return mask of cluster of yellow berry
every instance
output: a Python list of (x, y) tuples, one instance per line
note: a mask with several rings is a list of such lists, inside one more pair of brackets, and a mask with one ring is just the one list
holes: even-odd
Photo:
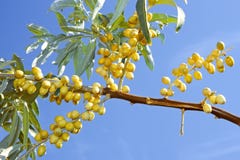
[[(212, 108), (210, 104), (221, 104), (225, 104), (226, 102), (226, 101), (225, 97), (221, 94), (215, 94), (217, 93), (213, 91), (209, 88), (207, 87), (203, 89), (202, 92), (203, 96), (205, 97), (203, 101), (202, 102), (203, 111), (207, 113), (211, 113), (212, 112)], [(208, 100), (211, 103), (209, 104), (210, 103), (205, 102)]]
[(201, 80), (202, 78), (202, 74), (200, 70), (201, 68), (205, 68), (209, 74), (214, 74), (216, 70), (221, 73), (225, 71), (225, 64), (231, 68), (234, 64), (234, 60), (232, 56), (228, 56), (227, 57), (224, 43), (221, 41), (217, 42), (216, 48), (205, 58), (201, 57), (198, 53), (193, 53), (191, 57), (188, 58), (187, 63), (181, 63), (178, 68), (174, 68), (172, 71), (172, 75), (176, 78), (171, 82), (170, 78), (166, 76), (162, 77), (162, 83), (169, 86), (167, 87), (169, 88), (163, 88), (160, 90), (160, 94), (165, 97), (172, 96), (174, 95), (173, 86), (177, 87), (181, 92), (185, 92), (187, 88), (186, 83), (190, 84), (192, 82), (193, 78), (197, 80)]
[[(101, 36), (100, 37), (101, 42), (103, 43), (104, 47), (99, 48), (97, 53), (101, 56), (98, 61), (99, 66), (96, 68), (96, 72), (106, 80), (107, 86), (112, 90), (119, 90), (127, 94), (130, 90), (127, 85), (124, 86), (118, 85), (115, 83), (113, 78), (117, 79), (121, 82), (125, 76), (128, 80), (132, 80), (134, 77), (134, 72), (136, 68), (134, 62), (139, 61), (140, 57), (138, 52), (138, 44), (147, 45), (147, 42), (138, 24), (138, 17), (136, 13), (128, 19), (128, 24), (129, 28), (123, 30), (123, 36), (127, 39), (120, 44), (116, 42), (112, 33), (108, 32)], [(150, 35), (152, 39), (158, 35), (154, 30), (150, 29)], [(152, 17), (152, 13), (148, 13), (148, 20), (150, 21)]]
[[(40, 143), (49, 140), (50, 143), (55, 145), (58, 149), (62, 147), (63, 142), (68, 141), (70, 133), (75, 134), (79, 132), (82, 127), (82, 123), (81, 120), (86, 121), (92, 121), (95, 117), (95, 113), (98, 113), (100, 115), (105, 115), (106, 110), (101, 101), (101, 93), (102, 87), (100, 83), (96, 82), (87, 88), (83, 89), (83, 84), (81, 78), (75, 74), (71, 78), (72, 82), (71, 84), (68, 76), (62, 76), (61, 78), (53, 77), (44, 77), (40, 68), (36, 67), (32, 67), (32, 72), (33, 76), (29, 75), (25, 75), (23, 71), (17, 69), (14, 73), (15, 78), (14, 82), (14, 86), (17, 92), (22, 92), (26, 94), (32, 94), (36, 93), (44, 98), (49, 97), (49, 101), (51, 102), (55, 101), (59, 106), (64, 99), (66, 103), (67, 102), (73, 101), (73, 104), (78, 104), (82, 97), (82, 95), (85, 103), (84, 110), (81, 114), (77, 109), (67, 113), (67, 118), (71, 120), (67, 121), (63, 116), (55, 116), (55, 123), (50, 125), (50, 129), (53, 133), (49, 135), (48, 130), (42, 130), (37, 133), (35, 137), (35, 140)], [(46, 151), (46, 144), (41, 144), (38, 148), (37, 152), (39, 156), (43, 156)], [(109, 78), (108, 81), (109, 85), (113, 84), (113, 79)], [(123, 91), (129, 90), (129, 88), (123, 87)], [(37, 88), (37, 83), (40, 84)]]

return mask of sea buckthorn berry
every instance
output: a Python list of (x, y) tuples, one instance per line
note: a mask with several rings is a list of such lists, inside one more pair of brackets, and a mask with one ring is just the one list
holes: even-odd
[(194, 71), (193, 76), (196, 80), (201, 80), (202, 78), (202, 73), (199, 71)]
[(65, 75), (61, 77), (60, 81), (61, 81), (63, 85), (65, 85), (69, 84), (69, 80), (70, 81), (68, 76)]
[(35, 66), (36, 67), (32, 67), (32, 72), (34, 75), (37, 74), (42, 73), (42, 72), (40, 68)]
[(207, 87), (206, 87), (202, 90), (202, 94), (206, 97), (209, 97), (212, 93), (211, 89)]
[(201, 56), (197, 53), (195, 51), (192, 55), (192, 58), (195, 62), (200, 59)]
[(57, 126), (61, 128), (65, 128), (66, 124), (67, 123), (65, 119), (61, 119), (63, 120), (59, 120), (57, 123)]
[(212, 112), (212, 108), (210, 104), (206, 103), (205, 103), (201, 106), (203, 107), (203, 111), (206, 113), (211, 113)]
[(73, 123), (69, 122), (67, 122), (65, 128), (67, 131), (71, 132), (74, 128), (74, 127)]
[(131, 59), (136, 62), (137, 61), (141, 60), (140, 59), (140, 57), (138, 53), (136, 52), (135, 52), (131, 54)]
[(74, 93), (73, 98), (72, 99), (74, 103), (78, 103), (79, 102), (81, 98), (81, 94), (79, 93)]
[(173, 96), (174, 95), (174, 91), (172, 89), (168, 89), (167, 92), (167, 96)]
[(48, 93), (48, 89), (46, 89), (42, 87), (40, 87), (39, 91), (39, 95), (43, 96), (47, 94)]
[(28, 89), (27, 87), (27, 92), (28, 94), (32, 94), (36, 92), (37, 89), (35, 85), (30, 85)]
[(117, 51), (119, 47), (120, 46), (116, 43), (112, 43), (114, 44), (111, 44), (111, 50), (113, 51)]
[(130, 38), (128, 42), (131, 47), (132, 45), (132, 47), (136, 46), (138, 42), (137, 38)]
[(181, 92), (185, 92), (187, 88), (186, 84), (184, 83), (182, 83), (179, 89)]
[(98, 52), (97, 53), (101, 55), (105, 54), (104, 53), (105, 48), (99, 48)]
[(126, 66), (126, 71), (130, 72), (134, 72), (136, 68), (135, 64), (133, 63), (127, 63)]
[(41, 85), (41, 87), (46, 88), (44, 89), (49, 89), (51, 85), (51, 82), (48, 80), (44, 80)]
[(85, 121), (89, 119), (89, 115), (88, 112), (83, 112), (81, 115), (81, 119)]
[(152, 29), (149, 30), (150, 34), (150, 37), (153, 38), (157, 37), (158, 35), (156, 31)]
[(80, 118), (80, 114), (79, 111), (75, 110), (74, 110), (69, 113), (71, 113), (70, 117), (72, 118), (70, 119), (76, 120), (74, 119), (79, 119)]
[(63, 97), (64, 96), (66, 95), (68, 91), (68, 87), (65, 85), (61, 87), (60, 89), (60, 93)]
[(92, 121), (95, 117), (95, 113), (92, 111), (88, 111), (89, 117), (88, 121)]
[(126, 72), (126, 74), (125, 75), (128, 80), (133, 80), (134, 78), (134, 76), (133, 72)]
[(82, 88), (83, 84), (82, 81), (76, 81), (78, 82), (74, 82), (73, 88), (77, 90)]
[(224, 65), (223, 60), (220, 58), (219, 57), (216, 61), (216, 67), (219, 68), (223, 67)]
[(118, 85), (114, 83), (112, 84), (110, 84), (110, 88), (113, 92), (114, 91), (118, 90)]
[(216, 99), (217, 96), (214, 94), (210, 96), (209, 97), (209, 101), (213, 104), (217, 104)]
[(57, 142), (59, 138), (59, 136), (54, 135), (56, 134), (51, 134), (49, 138), (49, 140), (50, 144), (54, 144), (57, 143)]
[(37, 142), (43, 141), (42, 140), (42, 138), (40, 133), (37, 133), (34, 138)]
[(61, 136), (61, 139), (64, 141), (69, 141), (70, 137), (69, 133), (68, 132), (64, 132)]
[(179, 88), (183, 82), (179, 79), (175, 79), (173, 83), (177, 88)]
[(106, 82), (108, 85), (109, 83), (109, 85), (114, 83), (114, 79), (110, 77), (109, 77)]
[(24, 72), (21, 70), (16, 70), (14, 74), (15, 78), (18, 78), (19, 79), (24, 77)]
[(163, 76), (161, 81), (162, 81), (163, 84), (169, 85), (171, 82), (170, 78), (166, 76)]
[(43, 140), (48, 138), (48, 131), (44, 130), (40, 130), (40, 133), (39, 131), (41, 138), (42, 140), (43, 138)]
[(74, 93), (72, 91), (68, 91), (64, 98), (65, 101), (68, 102), (73, 99)]
[(129, 86), (125, 85), (122, 87), (122, 92), (125, 93), (129, 93), (130, 91), (130, 90)]
[(187, 62), (188, 64), (192, 66), (193, 64), (194, 66), (195, 62), (192, 57), (188, 57)]
[(189, 84), (190, 83), (192, 82), (192, 76), (189, 72), (188, 74), (184, 75), (184, 81)]
[(73, 83), (80, 81), (81, 81), (80, 77), (77, 75), (72, 75), (72, 77), (71, 78)]
[(224, 42), (223, 41), (219, 41), (219, 43), (218, 41), (216, 46), (218, 50), (224, 50), (225, 46)]
[(42, 73), (38, 73), (40, 74), (35, 74), (34, 76), (35, 80), (39, 81), (43, 79), (44, 77)]
[(57, 105), (61, 105), (62, 101), (62, 97), (61, 96), (57, 96), (56, 99), (56, 103)]
[(104, 115), (106, 112), (106, 108), (104, 106), (100, 106), (98, 112), (99, 115)]
[(230, 67), (232, 67), (234, 64), (235, 63), (233, 57), (231, 56), (227, 56), (225, 59), (226, 66), (227, 65)]
[(49, 89), (49, 93), (53, 93), (52, 94), (56, 92), (57, 89), (54, 83), (53, 85), (51, 85)]
[(62, 116), (58, 115), (59, 116), (56, 116), (54, 120), (56, 123), (61, 120), (66, 119)]
[(108, 39), (106, 36), (102, 35), (98, 38), (104, 43), (105, 43), (109, 40)]
[(160, 94), (163, 96), (167, 96), (168, 90), (167, 88), (163, 88), (160, 90)]
[(186, 63), (181, 63), (179, 66), (179, 71), (184, 74), (187, 74), (188, 72), (188, 67)]
[(59, 127), (55, 124), (51, 124), (49, 127), (52, 132), (55, 128)]
[(62, 129), (59, 127), (58, 127), (54, 129), (53, 133), (57, 136), (59, 136), (57, 137), (61, 136), (62, 132)]
[(42, 144), (38, 147), (37, 151), (37, 155), (40, 157), (44, 155), (45, 155), (46, 151), (46, 146), (43, 144)]
[(105, 34), (107, 35), (104, 36), (106, 36), (108, 41), (112, 41), (113, 39), (113, 34), (109, 32)]
[(220, 55), (220, 51), (218, 49), (214, 49), (211, 53), (210, 56), (214, 57), (214, 59), (218, 58)]
[(133, 29), (128, 28), (124, 30), (123, 33), (124, 36), (130, 38), (130, 37), (132, 30)]
[(98, 104), (94, 104), (92, 108), (92, 111), (97, 112), (98, 112), (99, 108), (99, 105)]
[(133, 24), (137, 24), (138, 20), (138, 17), (135, 13), (133, 16), (129, 17), (128, 22), (129, 23)]
[(82, 127), (82, 123), (79, 119), (78, 121), (75, 121), (73, 122), (74, 128), (79, 129), (83, 128)]
[(219, 104), (225, 104), (226, 102), (226, 100), (224, 96), (220, 94), (216, 96), (216, 103)]
[(85, 105), (85, 109), (88, 110), (92, 110), (93, 104), (94, 103), (89, 102)]
[(195, 66), (198, 68), (201, 68), (203, 64), (203, 60), (200, 59), (195, 62)]
[(62, 148), (63, 142), (63, 140), (61, 139), (57, 139), (59, 140), (55, 143), (55, 147), (59, 149)]
[(147, 15), (147, 21), (151, 21), (153, 15), (151, 14), (153, 13), (148, 12)]
[(207, 70), (209, 74), (214, 74), (215, 72), (215, 66), (211, 63), (209, 63)]
[(90, 92), (85, 92), (84, 95), (84, 100), (90, 101), (88, 100), (90, 100), (92, 96)]

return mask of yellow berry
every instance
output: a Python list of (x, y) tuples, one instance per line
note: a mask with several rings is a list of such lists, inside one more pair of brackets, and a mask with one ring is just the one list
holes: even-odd
[(57, 139), (59, 140), (55, 143), (55, 147), (60, 149), (61, 147), (62, 149), (63, 140), (61, 139)]
[(83, 112), (81, 115), (81, 119), (86, 121), (87, 120), (89, 119), (89, 115), (88, 112)]
[(107, 32), (105, 36), (107, 37), (108, 41), (112, 41), (113, 40), (113, 36), (112, 33), (109, 32), (108, 34)]
[(138, 53), (137, 52), (133, 52), (135, 53), (132, 53), (131, 57), (134, 62), (135, 60), (135, 62), (140, 60), (140, 57)]
[(167, 92), (167, 96), (173, 96), (174, 95), (174, 91), (172, 89), (168, 89)]
[(201, 56), (197, 53), (195, 51), (192, 55), (192, 58), (194, 61), (195, 62), (200, 59)]
[(71, 113), (70, 117), (72, 118), (70, 119), (76, 120), (74, 119), (79, 119), (80, 118), (80, 114), (79, 111), (75, 110), (74, 110), (69, 113)]
[(189, 72), (188, 74), (184, 75), (184, 81), (189, 84), (190, 83), (192, 82), (192, 76)]
[(57, 143), (57, 142), (59, 138), (59, 136), (54, 135), (56, 134), (51, 134), (49, 138), (49, 140), (50, 144), (54, 144)]
[(72, 100), (76, 102), (78, 102), (81, 98), (81, 94), (79, 93), (74, 93)]
[(81, 78), (77, 75), (72, 75), (72, 77), (71, 78), (73, 83), (78, 82), (80, 79)]
[(37, 150), (37, 154), (39, 157), (43, 156), (46, 152), (46, 146), (43, 144), (39, 146)]
[(73, 122), (74, 128), (79, 129), (83, 128), (82, 127), (82, 123), (79, 119), (78, 121), (75, 121)]
[(125, 75), (128, 80), (133, 80), (134, 78), (134, 76), (133, 72), (126, 72), (126, 74)]
[(74, 127), (73, 123), (69, 122), (67, 122), (65, 128), (67, 131), (71, 132), (74, 128)]
[(98, 114), (100, 115), (104, 115), (106, 112), (106, 108), (104, 106), (100, 106), (102, 107), (99, 107)]
[(196, 71), (193, 73), (193, 77), (197, 80), (201, 80), (202, 79), (202, 75), (200, 71)]
[(69, 83), (69, 77), (65, 75), (63, 76), (62, 76), (60, 81), (61, 81), (63, 85), (65, 85)]
[(209, 99), (210, 103), (215, 104), (217, 104), (216, 99), (217, 96), (214, 94), (210, 96)]
[(218, 41), (216, 46), (218, 50), (224, 50), (225, 46), (224, 42), (223, 41), (219, 41), (219, 43)]
[(54, 131), (53, 130), (58, 127), (56, 124), (52, 124), (49, 126), (50, 130)]
[(64, 132), (61, 137), (62, 140), (65, 141), (69, 141), (70, 137), (69, 133), (68, 132)]
[(44, 89), (49, 89), (51, 85), (51, 82), (48, 80), (44, 80), (42, 83), (41, 87), (46, 88)]
[(39, 67), (34, 67), (32, 69), (32, 73), (35, 75), (43, 72), (41, 70)]
[(202, 90), (202, 93), (205, 97), (209, 97), (210, 96), (212, 92), (210, 88), (206, 87)]
[(14, 74), (15, 78), (18, 78), (19, 79), (24, 77), (24, 72), (21, 70), (16, 70)]
[(203, 107), (203, 111), (206, 113), (211, 113), (212, 112), (212, 108), (210, 104), (206, 103), (205, 103), (201, 106)]
[(35, 85), (30, 85), (28, 89), (27, 88), (27, 93), (30, 94), (31, 94), (35, 93), (37, 89)]
[(215, 66), (211, 63), (209, 63), (208, 66), (207, 70), (209, 74), (214, 74), (215, 72)]
[(226, 102), (226, 100), (224, 96), (220, 94), (216, 96), (216, 103), (219, 104), (225, 104)]
[(187, 88), (186, 84), (184, 83), (182, 83), (179, 89), (181, 92), (185, 92)]
[(64, 98), (65, 101), (68, 102), (73, 99), (74, 93), (72, 91), (68, 91)]
[(54, 134), (55, 135), (59, 137), (59, 135), (60, 137), (62, 133), (62, 129), (58, 127), (56, 128), (55, 128), (53, 132)]
[(56, 123), (58, 123), (58, 121), (66, 119), (64, 117), (59, 115), (60, 116), (56, 116), (54, 120), (55, 120)]
[(84, 100), (90, 101), (88, 100), (90, 100), (92, 96), (90, 92), (85, 92), (84, 95)]
[(122, 87), (122, 92), (125, 93), (129, 93), (130, 91), (130, 90), (129, 86), (125, 85)]
[(163, 88), (160, 90), (160, 94), (163, 96), (167, 96), (168, 90), (167, 88)]
[(57, 121), (57, 123), (58, 127), (63, 128), (65, 128), (66, 124), (67, 123), (65, 119), (64, 119)]
[(89, 117), (88, 121), (92, 121), (95, 117), (95, 113), (92, 111), (88, 111)]
[(34, 138), (37, 142), (43, 141), (42, 140), (42, 138), (40, 133), (37, 133)]
[(235, 63), (233, 57), (231, 56), (227, 56), (225, 59), (225, 63), (230, 67), (232, 67), (234, 64)]
[(42, 139), (47, 139), (48, 137), (48, 131), (44, 130), (40, 130), (40, 133), (39, 131), (41, 138)]
[(63, 97), (64, 96), (67, 94), (68, 90), (68, 86), (65, 85), (61, 87), (60, 89), (60, 93)]
[(40, 87), (39, 91), (39, 95), (43, 96), (47, 94), (48, 93), (48, 89), (46, 89), (42, 87)]
[(168, 85), (172, 82), (171, 81), (169, 77), (165, 76), (163, 76), (162, 79), (162, 83)]
[(89, 102), (85, 105), (85, 109), (88, 110), (92, 110), (93, 104), (94, 103)]

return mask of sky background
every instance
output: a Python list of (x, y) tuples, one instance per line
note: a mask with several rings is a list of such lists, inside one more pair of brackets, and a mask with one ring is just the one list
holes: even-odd
[[(107, 113), (103, 116), (96, 116), (94, 121), (84, 123), (83, 128), (78, 135), (72, 135), (69, 142), (63, 144), (62, 150), (57, 149), (52, 145), (47, 145), (47, 155), (40, 159), (53, 160), (51, 159), (68, 160), (72, 159), (83, 160), (93, 160), (97, 159), (114, 160), (157, 160), (161, 159), (178, 160), (239, 160), (240, 154), (240, 127), (223, 120), (217, 120), (211, 115), (199, 112), (186, 112), (185, 117), (185, 132), (184, 136), (179, 136), (181, 114), (179, 110), (148, 106), (136, 104), (132, 105), (127, 102), (113, 99), (106, 103)], [(175, 25), (170, 25), (162, 32), (167, 36), (164, 44), (155, 39), (151, 48), (155, 59), (155, 67), (154, 71), (150, 71), (145, 65), (143, 59), (136, 64), (137, 68), (135, 74), (135, 79), (132, 81), (125, 81), (131, 88), (131, 93), (144, 96), (160, 97), (159, 92), (160, 88), (164, 86), (161, 83), (161, 77), (167, 75), (171, 76), (171, 70), (187, 59), (194, 51), (199, 52), (202, 56), (206, 56), (214, 48), (217, 41), (221, 40), (225, 42), (226, 47), (233, 48), (229, 53), (235, 58), (236, 65), (232, 68), (227, 67), (225, 72), (222, 74), (217, 73), (213, 75), (209, 75), (203, 72), (203, 81), (194, 81), (188, 88), (187, 93), (176, 93), (173, 99), (178, 100), (194, 102), (200, 102), (203, 97), (201, 94), (201, 89), (207, 86), (216, 91), (223, 94), (227, 98), (227, 103), (221, 107), (240, 116), (239, 89), (240, 91), (239, 82), (240, 24), (239, 20), (240, 12), (239, 8), (240, 4), (240, 0), (215, 0), (189, 1), (188, 5), (184, 5), (182, 1), (178, 0), (178, 4), (183, 7), (186, 14), (186, 23), (177, 35), (174, 30)], [(33, 23), (47, 27), (50, 32), (59, 33), (59, 29), (54, 14), (48, 11), (51, 2), (46, 0), (30, 0), (20, 1), (15, 0), (11, 1), (1, 1), (0, 17), (1, 21), (0, 30), (0, 56), (9, 60), (14, 52), (24, 59), (25, 67), (30, 69), (32, 60), (40, 52), (35, 52), (29, 55), (25, 55), (25, 47), (34, 40), (30, 38), (32, 35), (26, 28), (26, 24)], [(82, 106), (83, 105), (76, 106), (64, 103), (59, 107), (45, 99), (39, 99), (40, 115), (40, 121), (44, 129), (48, 129), (48, 125), (53, 122), (54, 117)], [(44, 74), (50, 71), (56, 73), (56, 67), (51, 65), (51, 60), (42, 66)], [(114, 11), (113, 4), (111, 0), (106, 0), (106, 6), (100, 11), (106, 13)], [(127, 9), (127, 17), (134, 12), (135, 0), (130, 0)], [(92, 76), (90, 83), (99, 79), (98, 76)], [(65, 73), (69, 75), (73, 72), (70, 66)], [(176, 14), (175, 10), (171, 8), (167, 8), (171, 14)], [(0, 139), (5, 134), (0, 128)], [(155, 10), (161, 12), (161, 7), (155, 7)]]

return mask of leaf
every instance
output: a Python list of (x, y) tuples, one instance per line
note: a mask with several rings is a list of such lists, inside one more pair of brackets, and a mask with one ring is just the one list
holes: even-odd
[(32, 52), (38, 48), (40, 44), (41, 43), (43, 42), (39, 40), (35, 41), (35, 42), (31, 44), (26, 47), (26, 54), (28, 54)]
[(159, 21), (163, 23), (163, 24), (176, 23), (177, 23), (177, 17), (171, 16), (166, 14), (158, 13), (153, 13), (152, 16), (151, 22)]
[[(78, 49), (74, 54), (74, 66), (75, 74), (80, 75), (82, 75), (87, 68), (91, 65), (93, 59), (94, 59), (96, 47), (96, 39), (91, 39), (93, 40), (90, 40), (88, 45), (86, 46), (78, 46), (83, 48), (78, 48)], [(87, 49), (84, 49), (85, 48)]]
[(161, 41), (163, 44), (165, 40), (165, 35), (161, 33), (158, 35), (158, 37)]
[(64, 27), (68, 26), (67, 25), (67, 22), (63, 15), (59, 12), (55, 12), (55, 14), (57, 18), (60, 28), (65, 32), (67, 32)]
[(158, 4), (167, 5), (176, 6), (176, 4), (174, 0), (159, 0), (154, 2), (156, 3), (154, 4)]
[(24, 66), (22, 60), (15, 54), (13, 54), (12, 60), (16, 62), (15, 63), (16, 67), (15, 65), (14, 68), (20, 70), (24, 71)]
[(139, 23), (144, 36), (146, 38), (147, 42), (147, 43), (151, 43), (151, 40), (148, 26), (146, 8), (145, 0), (137, 0), (136, 7), (136, 9), (138, 17), (142, 17), (140, 18), (139, 19)]
[(115, 8), (115, 10), (111, 19), (107, 27), (111, 27), (115, 22), (122, 14), (122, 13), (124, 10), (129, 0), (118, 0), (117, 4)]
[(39, 122), (37, 118), (35, 113), (31, 110), (29, 110), (29, 119), (30, 125), (31, 125), (38, 131), (42, 130), (41, 129), (41, 127)]
[(84, 1), (91, 11), (95, 10), (94, 9), (95, 4), (96, 5), (97, 0), (84, 0)]
[(92, 14), (92, 22), (96, 17), (96, 16), (101, 8), (102, 8), (105, 2), (105, 0), (97, 0), (97, 1)]
[(49, 9), (49, 10), (54, 12), (58, 12), (58, 11), (68, 7), (74, 7), (76, 4), (75, 0), (55, 0), (51, 5)]
[(21, 119), (19, 117), (17, 112), (19, 111), (15, 110), (13, 115), (11, 127), (9, 135), (10, 135), (8, 141), (8, 146), (10, 146), (14, 144), (19, 136), (21, 129), (22, 124), (21, 123)]
[[(32, 107), (28, 108), (30, 109), (37, 115), (39, 115), (39, 110), (37, 101), (35, 98), (35, 102), (34, 100), (30, 105)], [(29, 104), (28, 103), (28, 105), (29, 105)]]
[(37, 36), (41, 36), (44, 35), (49, 34), (48, 30), (41, 26), (36, 25), (32, 23), (28, 25), (27, 26), (28, 30)]
[(121, 25), (125, 23), (125, 18), (123, 14), (121, 14), (115, 21), (112, 25), (110, 30), (112, 31), (118, 28), (121, 28)]
[(86, 70), (87, 77), (89, 80), (93, 72), (94, 60), (95, 59), (93, 59), (89, 66), (88, 66)]
[(23, 114), (22, 112), (23, 120), (23, 144), (26, 149), (28, 145), (28, 139), (29, 123), (29, 111), (27, 103), (26, 102), (22, 105), (24, 105), (23, 108)]
[(0, 61), (0, 69), (3, 69), (7, 66), (14, 64), (16, 62), (13, 60), (9, 60), (11, 61)]
[(22, 144), (17, 144), (10, 146), (6, 148), (1, 148), (0, 146), (0, 159), (3, 160), (2, 158), (9, 159), (8, 157), (12, 155), (17, 151), (19, 151), (20, 147), (21, 149)]
[(145, 62), (150, 70), (153, 70), (154, 68), (154, 60), (152, 56), (151, 50), (150, 50), (149, 46), (143, 46), (142, 50), (141, 51), (142, 55), (143, 54), (145, 61)]
[(176, 28), (176, 32), (178, 32), (181, 28), (185, 21), (185, 14), (183, 10), (181, 10), (183, 9), (178, 6), (176, 6), (177, 8), (178, 15)]
[(1, 81), (0, 90), (0, 94), (4, 92), (3, 91), (7, 88), (8, 82), (8, 81), (9, 80), (5, 79)]
[(35, 93), (30, 95), (28, 93), (24, 93), (22, 96), (22, 100), (26, 101), (26, 102), (31, 104), (31, 103), (35, 101), (38, 96), (39, 92), (39, 88), (41, 87), (41, 82), (36, 83), (35, 85), (37, 89)]
[(1, 111), (0, 120), (0, 125), (1, 127), (4, 123), (4, 122), (9, 120), (10, 116), (12, 116), (12, 111), (8, 109), (4, 109), (6, 110)]

